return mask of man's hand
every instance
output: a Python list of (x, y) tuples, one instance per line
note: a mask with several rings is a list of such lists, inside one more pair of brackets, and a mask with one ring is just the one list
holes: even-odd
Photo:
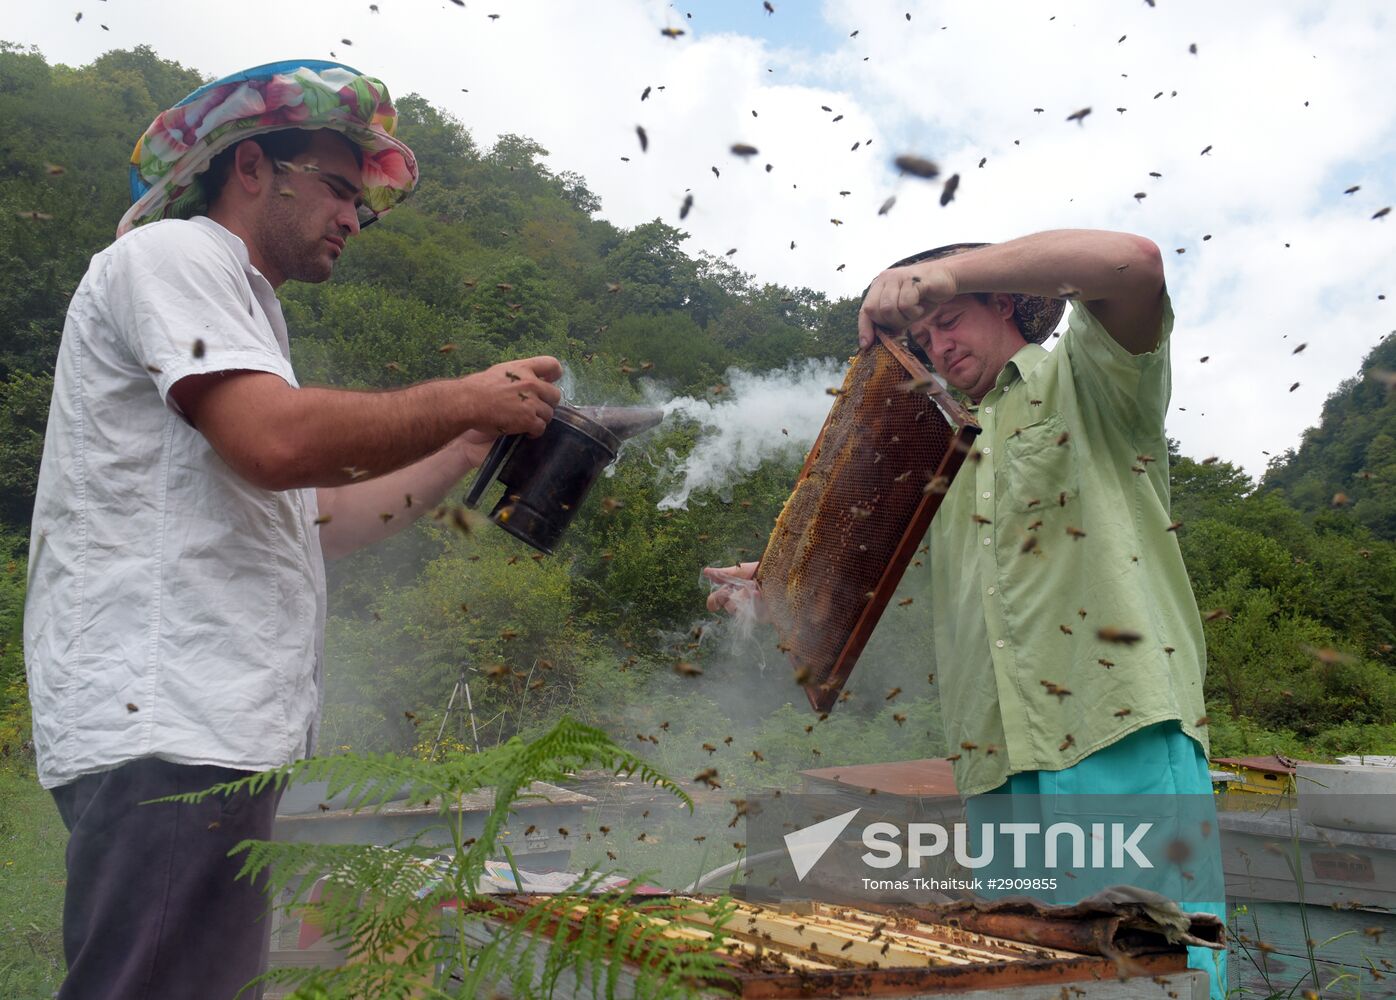
[(463, 460), (465, 472), (477, 468), (484, 463), (498, 435), (478, 430), (469, 430), (456, 439), (454, 443), (459, 449)]
[(562, 376), (561, 362), (547, 355), (498, 364), (482, 372), (461, 378), (459, 382), (468, 392), (471, 403), (469, 426), (486, 433), (501, 434), (525, 433), (531, 437), (541, 436), (552, 416), (553, 408), (561, 401), (561, 392), (554, 383)]
[(741, 605), (750, 599), (755, 573), (758, 566), (758, 562), (747, 562), (727, 567), (705, 567), (702, 572), (703, 576), (712, 582), (719, 585), (707, 598), (707, 607), (710, 612), (725, 611), (729, 613), (736, 613)]
[(858, 314), (859, 348), (869, 348), (876, 338), (875, 327), (880, 326), (893, 331), (900, 331), (917, 322), (957, 294), (956, 280), (944, 261), (936, 260), (914, 265), (886, 270), (874, 278)]

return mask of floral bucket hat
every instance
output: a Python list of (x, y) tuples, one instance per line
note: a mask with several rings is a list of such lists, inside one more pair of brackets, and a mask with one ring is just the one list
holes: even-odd
[[(1054, 330), (1060, 321), (1065, 309), (1065, 301), (1061, 299), (1013, 293), (1014, 318), (1025, 340), (1030, 343), (1042, 344)], [(949, 256), (990, 245), (986, 243), (957, 243), (936, 248), (904, 258), (890, 266), (894, 268), (907, 266)]]
[(130, 170), (132, 204), (117, 225), (118, 238), (141, 223), (161, 218), (186, 218), (202, 213), (206, 208), (203, 190), (196, 180), (217, 154), (244, 139), (277, 130), (330, 128), (340, 132), (363, 149), (363, 201), (371, 220), (408, 197), (419, 177), (415, 156), (395, 135), (398, 114), (382, 81), (335, 62), (301, 60), (261, 65), (207, 84), (157, 116), (133, 148)]

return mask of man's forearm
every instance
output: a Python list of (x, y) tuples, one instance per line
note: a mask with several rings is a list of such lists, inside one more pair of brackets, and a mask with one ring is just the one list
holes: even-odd
[(258, 487), (273, 490), (344, 485), (389, 474), (434, 453), (464, 432), (541, 434), (561, 393), (552, 383), (562, 372), (554, 358), (541, 357), (498, 364), (483, 372), (382, 392), (290, 387), (280, 376), (259, 372), (197, 375), (182, 380), (169, 390), (177, 405), (234, 471)]
[(1156, 294), (1164, 282), (1157, 247), (1144, 237), (1126, 233), (1089, 230), (1052, 230), (962, 253), (945, 259), (943, 263), (954, 277), (956, 293), (993, 292), (1012, 292), (1050, 297), (1070, 297), (1084, 301), (1117, 300), (1145, 294)]
[(445, 445), (475, 423), (477, 417), (467, 409), (461, 393), (445, 380), (425, 383), (390, 392), (357, 392), (334, 389), (304, 388), (296, 391), (294, 416), (287, 415), (288, 425), (283, 428), (288, 455), (281, 473), (299, 485), (330, 486), (355, 483), (362, 478), (383, 477), (395, 470), (406, 471), (417, 456), (435, 456)]
[(1151, 240), (1133, 234), (1088, 230), (1056, 230), (1036, 234), (946, 258), (943, 263), (952, 276), (955, 293), (1011, 292), (1079, 300), (1087, 304), (1111, 336), (1132, 355), (1152, 351), (1159, 341), (1163, 311), (1164, 272), (1158, 248)]
[(319, 488), (317, 496), (322, 521), (321, 542), (326, 558), (337, 558), (396, 534), (422, 514), (436, 507), (469, 470), (477, 465), (477, 455), (458, 437), (431, 455), (396, 471), (367, 481), (331, 488)]

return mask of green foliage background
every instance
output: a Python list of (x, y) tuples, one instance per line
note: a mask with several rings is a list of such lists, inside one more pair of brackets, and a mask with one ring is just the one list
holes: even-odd
[[(557, 556), (541, 560), (494, 528), (464, 538), (430, 521), (332, 567), (327, 747), (406, 751), (430, 742), (458, 675), (470, 677), (482, 744), (542, 730), (565, 711), (633, 740), (638, 733), (676, 776), (709, 765), (701, 744), (736, 732), (723, 765), (737, 785), (792, 784), (799, 769), (824, 763), (944, 754), (922, 601), (889, 611), (844, 706), (815, 730), (772, 647), (731, 642), (703, 613), (699, 566), (758, 554), (798, 468), (799, 454), (767, 463), (721, 498), (699, 494), (685, 511), (660, 511), (655, 504), (671, 484), (661, 472), (694, 445), (693, 429), (674, 424), (633, 443), (601, 489), (611, 503), (588, 503)], [(710, 396), (732, 366), (759, 371), (849, 351), (857, 302), (756, 282), (724, 261), (684, 251), (685, 232), (657, 219), (625, 231), (599, 218), (600, 202), (578, 174), (546, 166), (547, 151), (528, 138), (509, 134), (483, 149), (461, 122), (413, 94), (401, 99), (402, 137), (418, 152), (424, 179), (417, 196), (357, 240), (329, 283), (283, 289), (297, 370), (304, 382), (380, 388), (468, 372), (507, 358), (547, 351), (566, 360), (585, 401), (638, 401), (644, 375), (676, 394)], [(1396, 340), (1388, 339), (1330, 399), (1321, 424), (1255, 484), (1234, 466), (1170, 454), (1175, 513), (1199, 605), (1230, 612), (1209, 625), (1208, 692), (1215, 753), (1396, 752), (1396, 544), (1396, 401), (1369, 369), (1396, 370)], [(86, 67), (51, 66), (39, 52), (0, 42), (0, 165), (0, 759), (25, 766), (29, 723), (20, 644), (25, 544), (55, 356), (67, 303), (91, 256), (107, 244), (126, 201), (125, 163), (133, 139), (155, 114), (204, 81), (145, 47), (109, 53)], [(924, 587), (924, 567), (912, 568), (902, 590), (914, 599)], [(680, 660), (701, 666), (701, 678), (680, 680), (671, 670)]]

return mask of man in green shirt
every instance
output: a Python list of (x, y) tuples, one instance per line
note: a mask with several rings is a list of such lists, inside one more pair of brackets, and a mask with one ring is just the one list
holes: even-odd
[[(1173, 319), (1158, 247), (1139, 235), (1063, 229), (993, 245), (951, 245), (910, 258), (873, 279), (859, 314), (859, 347), (872, 345), (876, 327), (904, 332), (926, 352), (939, 375), (968, 398), (983, 430), (930, 527), (933, 627), (943, 717), (960, 795), (1209, 795), (1203, 692), (1205, 653), (1201, 622), (1171, 520), (1164, 420), (1171, 389), (1169, 342)], [(1052, 299), (1072, 301), (1069, 325), (1052, 352), (1042, 346), (1061, 314)], [(1194, 948), (1197, 965), (1212, 973), (1215, 996), (1225, 987), (1209, 956)], [(729, 606), (735, 590), (723, 586), (708, 597), (711, 610)], [(1186, 906), (1226, 917), (1223, 904)], [(754, 563), (719, 572), (750, 576)]]
[[(905, 331), (926, 351), (938, 373), (970, 399), (983, 432), (931, 525), (932, 606), (939, 681), (959, 789), (966, 796), (987, 792), (1021, 771), (1061, 771), (1136, 731), (1171, 719), (1206, 752), (1202, 684), (1205, 654), (1201, 623), (1170, 517), (1165, 415), (1170, 393), (1169, 337), (1173, 319), (1157, 247), (1138, 236), (1104, 232), (1059, 230), (993, 246), (930, 255), (919, 263), (882, 272), (870, 286), (859, 319), (860, 345), (871, 344), (874, 325)], [(1030, 296), (1072, 298), (1068, 328), (1050, 353), (1040, 343), (1049, 336)]]

